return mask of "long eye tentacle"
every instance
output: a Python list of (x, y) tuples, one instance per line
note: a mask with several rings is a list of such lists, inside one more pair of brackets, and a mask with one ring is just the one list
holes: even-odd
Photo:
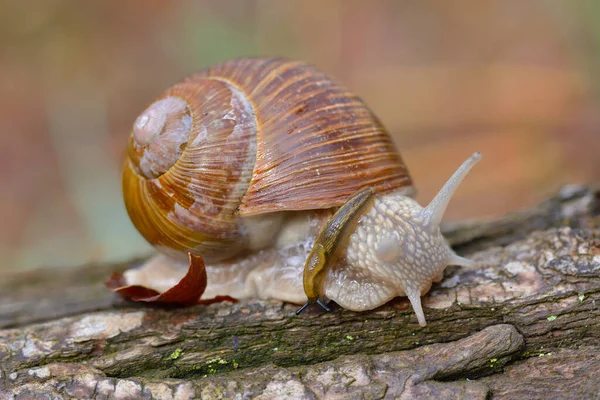
[(460, 166), (425, 209), (422, 211), (425, 219), (425, 225), (432, 227), (436, 227), (440, 224), (449, 203), (453, 195), (469, 172), (473, 166), (479, 162), (482, 158), (481, 153), (475, 152)]

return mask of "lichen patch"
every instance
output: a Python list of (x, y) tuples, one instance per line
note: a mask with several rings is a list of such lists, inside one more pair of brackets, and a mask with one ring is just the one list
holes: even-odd
[(128, 332), (141, 326), (145, 313), (140, 311), (123, 314), (115, 313), (104, 313), (87, 316), (72, 324), (70, 328), (70, 339), (74, 342), (80, 342), (97, 339), (106, 339), (114, 337), (118, 335), (122, 332)]
[(32, 336), (28, 336), (23, 344), (23, 346), (21, 349), (22, 354), (27, 358), (31, 358), (42, 357), (47, 355), (51, 353), (54, 345), (55, 345), (55, 341), (45, 341)]
[(140, 384), (136, 382), (129, 380), (119, 380), (116, 385), (114, 393), (112, 398), (122, 400), (131, 400), (136, 399), (141, 397), (142, 392), (142, 388)]
[(510, 262), (504, 266), (504, 269), (514, 276), (521, 274), (528, 274), (535, 273), (535, 267), (529, 264), (522, 262), (518, 262), (514, 261), (516, 262)]
[(28, 375), (31, 376), (41, 379), (45, 379), (49, 377), (51, 375), (50, 371), (48, 367), (42, 367), (38, 368), (33, 368), (29, 370), (28, 371)]
[(115, 385), (113, 380), (106, 378), (108, 379), (103, 379), (98, 382), (96, 388), (96, 394), (99, 395), (103, 395), (107, 397), (113, 393), (115, 389)]
[(310, 397), (306, 387), (300, 381), (291, 379), (286, 381), (270, 381), (262, 394), (255, 398), (261, 400), (274, 399), (302, 400)]

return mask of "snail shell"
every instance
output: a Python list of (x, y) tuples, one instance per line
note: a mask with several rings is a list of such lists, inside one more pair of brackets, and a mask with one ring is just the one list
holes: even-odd
[(133, 223), (146, 240), (171, 257), (187, 256), (187, 252), (202, 256), (209, 262), (230, 258), (244, 250), (252, 250), (269, 246), (275, 238), (282, 220), (282, 212), (325, 209), (341, 206), (349, 197), (363, 187), (370, 186), (379, 194), (402, 190), (409, 194), (413, 189), (410, 176), (390, 137), (378, 119), (361, 100), (314, 67), (303, 62), (280, 59), (247, 58), (231, 60), (206, 69), (174, 85), (149, 104), (134, 123), (124, 164), (122, 180), (126, 208)]

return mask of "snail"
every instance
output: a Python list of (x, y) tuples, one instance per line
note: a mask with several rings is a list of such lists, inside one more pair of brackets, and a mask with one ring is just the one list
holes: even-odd
[(123, 167), (122, 181), (124, 200), (128, 215), (139, 232), (160, 253), (147, 263), (176, 265), (185, 263), (188, 253), (202, 256), (207, 263), (208, 285), (205, 295), (228, 295), (235, 298), (272, 298), (301, 305), (317, 304), (328, 310), (329, 300), (344, 308), (357, 311), (371, 310), (398, 296), (408, 296), (421, 327), (427, 325), (420, 299), (442, 275), (447, 265), (473, 266), (473, 262), (454, 253), (440, 232), (439, 225), (452, 195), (481, 155), (475, 152), (458, 169), (427, 207), (421, 207), (413, 198), (416, 192), (410, 175), (388, 132), (366, 103), (312, 65), (299, 61), (280, 58), (239, 58), (213, 65), (175, 84), (150, 103), (134, 122)]

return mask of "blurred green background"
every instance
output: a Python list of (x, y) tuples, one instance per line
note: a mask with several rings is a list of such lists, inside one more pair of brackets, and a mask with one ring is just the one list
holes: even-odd
[(151, 251), (128, 221), (121, 199), (119, 171), (127, 135), (136, 116), (152, 98), (186, 75), (212, 63), (245, 55), (287, 56), (312, 62), (361, 96), (389, 128), (408, 165), (420, 192), (418, 199), (426, 203), (461, 162), (476, 149), (486, 156), (473, 171), (451, 204), (446, 220), (493, 217), (537, 202), (567, 183), (600, 181), (600, 103), (598, 76), (600, 69), (600, 2), (594, 0), (400, 1), (352, 0), (247, 0), (174, 1), (152, 0), (53, 0), (39, 1), (1, 0), (0, 13), (0, 271), (49, 266), (66, 266), (93, 261), (120, 260)]

